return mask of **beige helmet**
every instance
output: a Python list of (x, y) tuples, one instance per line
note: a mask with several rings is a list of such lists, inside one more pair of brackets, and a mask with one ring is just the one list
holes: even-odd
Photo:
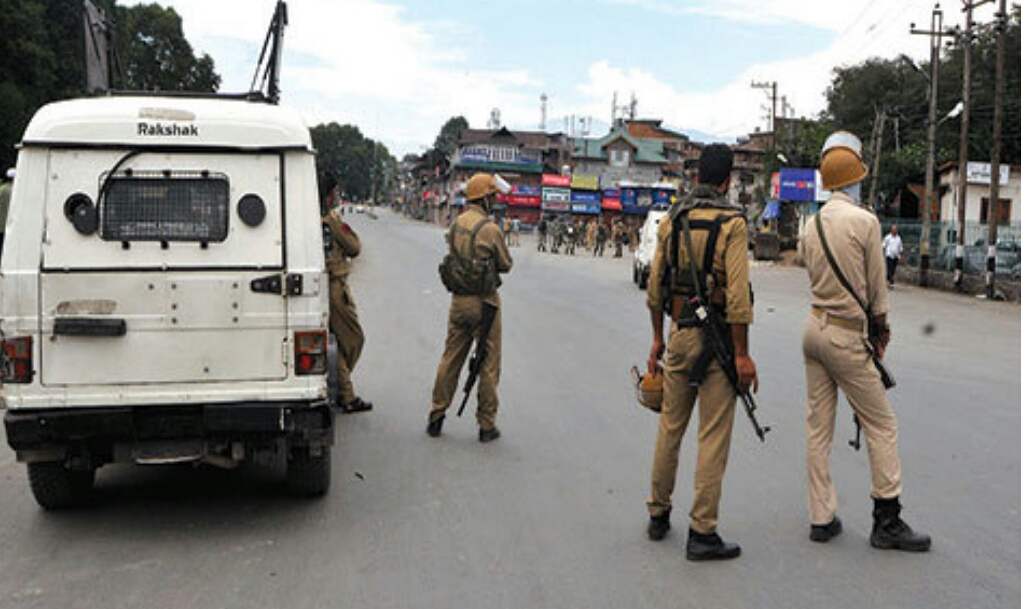
[(663, 371), (661, 367), (657, 367), (654, 372), (647, 372), (642, 376), (636, 366), (632, 366), (631, 371), (636, 387), (636, 396), (640, 405), (657, 413), (661, 412), (663, 399)]
[(869, 171), (862, 162), (861, 147), (861, 142), (858, 137), (848, 131), (837, 131), (827, 138), (822, 149), (820, 161), (820, 171), (823, 188), (827, 190), (837, 190), (856, 183), (864, 179)]
[(474, 201), (499, 192), (507, 193), (511, 190), (509, 184), (498, 175), (490, 175), (483, 173), (476, 173), (468, 181), (465, 189), (467, 201)]

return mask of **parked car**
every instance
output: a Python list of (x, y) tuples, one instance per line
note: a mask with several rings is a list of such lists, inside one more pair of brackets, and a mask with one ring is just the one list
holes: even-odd
[(659, 223), (667, 216), (667, 211), (650, 210), (643, 225), (639, 230), (639, 243), (634, 253), (633, 274), (633, 282), (641, 289), (647, 289), (652, 261), (654, 256), (657, 239)]
[(232, 468), (244, 462), (286, 464), (288, 486), (300, 494), (323, 495), (329, 487), (334, 423), (328, 400), (328, 293), (314, 154), (309, 130), (297, 113), (269, 103), (221, 97), (115, 96), (57, 102), (41, 108), (27, 127), (20, 148), (0, 272), (1, 394), (7, 441), (28, 470), (31, 491), (42, 508), (59, 508), (84, 502), (91, 491), (96, 470), (109, 462), (154, 465), (192, 462)]

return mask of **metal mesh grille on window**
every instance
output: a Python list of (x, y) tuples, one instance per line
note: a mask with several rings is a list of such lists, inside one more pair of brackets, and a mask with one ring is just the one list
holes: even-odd
[(226, 175), (164, 174), (145, 175), (137, 172), (129, 176), (111, 178), (101, 208), (101, 238), (110, 241), (181, 241), (222, 242), (227, 236), (229, 209), (229, 185)]

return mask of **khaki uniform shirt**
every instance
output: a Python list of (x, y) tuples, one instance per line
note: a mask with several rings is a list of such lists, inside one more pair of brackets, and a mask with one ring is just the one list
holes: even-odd
[(349, 274), (351, 265), (350, 259), (359, 255), (361, 248), (360, 239), (352, 229), (342, 219), (336, 211), (332, 211), (322, 218), (323, 222), (329, 225), (332, 237), (332, 248), (326, 264), (330, 277), (334, 278), (347, 279)]
[[(885, 314), (888, 310), (888, 295), (885, 266), (882, 253), (881, 229), (877, 217), (841, 192), (833, 192), (819, 213), (828, 244), (839, 268), (860, 298), (867, 305), (874, 316)], [(814, 219), (809, 219), (799, 245), (799, 253), (809, 272), (812, 295), (812, 306), (835, 316), (860, 321), (865, 321), (865, 313), (836, 277), (825, 255)]]
[[(459, 256), (466, 258), (472, 257), (482, 259), (494, 257), (496, 261), (496, 267), (499, 273), (508, 273), (514, 263), (503, 238), (502, 232), (494, 222), (486, 222), (477, 233), (475, 241), (475, 252), (470, 252), (471, 235), (474, 227), (487, 216), (480, 205), (469, 204), (466, 209), (457, 217), (455, 230), (453, 232), (453, 248)], [(484, 298), (487, 302), (498, 305), (499, 301), (498, 292)], [(446, 232), (447, 241), (450, 233)]]
[[(714, 252), (712, 271), (716, 278), (716, 283), (724, 292), (726, 309), (725, 320), (727, 324), (751, 324), (754, 319), (749, 283), (747, 226), (744, 218), (738, 217), (724, 222), (721, 226)], [(650, 274), (647, 298), (647, 306), (653, 311), (663, 311), (663, 277), (669, 270), (672, 221), (665, 221), (660, 223), (657, 235), (657, 243)], [(696, 206), (687, 213), (690, 219), (714, 220), (721, 215), (735, 213), (741, 211), (720, 198), (714, 206)], [(710, 232), (703, 230), (691, 230), (692, 244), (699, 271), (704, 263), (706, 242)], [(689, 277), (689, 255), (682, 235), (679, 239), (678, 268)], [(701, 188), (695, 193), (698, 199), (711, 199), (713, 191)]]

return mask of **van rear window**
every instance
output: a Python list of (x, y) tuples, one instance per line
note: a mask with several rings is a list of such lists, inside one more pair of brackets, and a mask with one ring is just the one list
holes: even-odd
[(180, 241), (221, 242), (227, 238), (229, 211), (229, 184), (227, 176), (219, 174), (179, 173), (156, 173), (149, 175), (136, 172), (130, 175), (109, 178), (101, 210), (101, 239), (109, 241)]

